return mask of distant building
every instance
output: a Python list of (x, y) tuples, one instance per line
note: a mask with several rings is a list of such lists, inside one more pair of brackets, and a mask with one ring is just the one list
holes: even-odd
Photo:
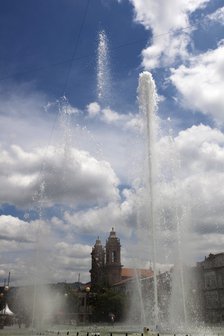
[(94, 288), (98, 288), (104, 286), (109, 286), (109, 287), (118, 282), (122, 280), (121, 273), (122, 268), (121, 261), (121, 248), (120, 239), (116, 237), (116, 233), (113, 227), (106, 242), (106, 246), (103, 247), (98, 237), (92, 251), (91, 255), (92, 259), (92, 267), (90, 271), (91, 277), (91, 284)]
[(106, 252), (105, 273), (106, 283), (110, 286), (111, 286), (115, 283), (119, 282), (121, 279), (121, 271), (123, 266), (121, 264), (121, 248), (120, 239), (116, 237), (116, 233), (112, 227), (112, 230), (106, 242), (106, 246), (105, 248)]
[(113, 227), (111, 231), (104, 247), (98, 237), (94, 246), (92, 249), (91, 258), (91, 268), (90, 272), (91, 276), (91, 286), (95, 288), (102, 288), (103, 286), (114, 287), (115, 285), (121, 289), (122, 286), (130, 280), (137, 277), (141, 279), (145, 278), (149, 278), (153, 276), (153, 271), (150, 269), (144, 269), (124, 268), (121, 262), (121, 248), (120, 239), (116, 235)]
[[(111, 287), (114, 291), (127, 294), (129, 296), (136, 295), (135, 306), (139, 300), (139, 295), (142, 295), (143, 305), (147, 305), (146, 309), (149, 313), (148, 319), (153, 313), (153, 308), (154, 279), (152, 269), (141, 269), (125, 268), (121, 263), (121, 248), (120, 239), (116, 236), (116, 232), (112, 229), (104, 247), (98, 237), (92, 251), (92, 267), (90, 271), (91, 275), (91, 287), (96, 291), (106, 287)], [(184, 267), (184, 278), (186, 282), (186, 307), (188, 311), (189, 318), (193, 321), (204, 321), (208, 323), (224, 323), (224, 253), (218, 254), (209, 254), (203, 262), (198, 262), (196, 267)], [(160, 312), (160, 320), (164, 321), (168, 318), (169, 307), (171, 303), (173, 276), (174, 278), (174, 270), (157, 274), (158, 298), (158, 304)]]
[(200, 285), (203, 299), (202, 304), (204, 312), (204, 318), (206, 322), (215, 323), (219, 323), (224, 322), (224, 253), (220, 253), (218, 254), (209, 254), (209, 256), (204, 258), (205, 260), (197, 263), (197, 267), (199, 271), (200, 277)]
[(105, 266), (105, 252), (104, 248), (101, 243), (99, 236), (94, 246), (92, 249), (91, 258), (92, 267), (90, 271), (91, 277), (91, 286), (95, 288), (95, 289), (99, 288), (103, 286), (105, 282), (105, 274), (104, 270)]

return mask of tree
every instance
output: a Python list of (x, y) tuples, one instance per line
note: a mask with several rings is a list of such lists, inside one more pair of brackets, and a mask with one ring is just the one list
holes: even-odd
[(110, 320), (110, 315), (112, 312), (115, 316), (115, 321), (121, 321), (124, 319), (126, 310), (127, 302), (127, 297), (126, 295), (121, 293), (117, 293), (111, 289), (105, 289), (104, 292), (98, 293), (94, 296), (90, 303), (91, 303), (93, 315), (93, 321), (98, 322), (105, 322)]

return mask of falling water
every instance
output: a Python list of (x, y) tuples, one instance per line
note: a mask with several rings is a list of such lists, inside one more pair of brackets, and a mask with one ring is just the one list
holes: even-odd
[[(34, 270), (33, 293), (33, 300), (31, 316), (31, 325), (32, 329), (41, 332), (48, 322), (47, 319), (51, 319), (58, 307), (53, 303), (57, 301), (58, 306), (62, 305), (62, 299), (59, 297), (55, 298), (47, 284), (49, 282), (50, 270), (52, 267), (49, 262), (52, 256), (52, 247), (47, 245), (52, 242), (49, 238), (46, 242), (46, 237), (48, 237), (49, 233), (44, 227), (45, 218), (44, 213), (45, 208), (50, 202), (53, 195), (47, 183), (49, 178), (54, 178), (54, 167), (50, 167), (47, 163), (43, 162), (40, 177), (40, 185), (33, 198), (35, 209), (38, 215), (37, 225), (35, 235), (35, 259), (33, 265)], [(62, 97), (55, 105), (59, 113), (59, 117), (58, 121), (61, 132), (62, 143), (55, 147), (54, 151), (54, 155), (61, 159), (61, 180), (65, 189), (68, 188), (68, 181), (66, 181), (66, 170), (71, 161), (71, 116), (74, 112), (66, 97)]]
[(146, 323), (146, 319), (144, 306), (142, 292), (142, 288), (140, 279), (140, 275), (137, 270), (136, 268), (135, 271), (135, 276), (137, 288), (138, 296), (138, 300), (140, 301), (140, 305), (141, 317), (140, 315), (141, 320), (141, 324), (144, 325)]
[(155, 114), (157, 106), (157, 97), (155, 84), (151, 74), (148, 72), (142, 72), (139, 77), (139, 84), (138, 88), (139, 100), (140, 109), (143, 115), (146, 120), (147, 144), (147, 153), (148, 175), (149, 202), (149, 227), (152, 233), (153, 272), (154, 296), (154, 322), (156, 326), (158, 323), (158, 301), (157, 284), (156, 251), (156, 224), (155, 201), (156, 197), (155, 192), (155, 167), (156, 161), (155, 152), (156, 130), (157, 129), (156, 122), (156, 114)]
[(178, 264), (180, 272), (180, 282), (182, 298), (183, 308), (183, 321), (185, 326), (187, 322), (187, 316), (186, 303), (185, 288), (184, 279), (183, 260), (181, 245), (181, 235), (180, 228), (181, 230), (180, 218), (177, 212), (177, 208), (176, 210), (176, 214), (177, 228), (177, 234), (178, 252)]
[(172, 325), (175, 320), (177, 315), (177, 311), (178, 309), (179, 319), (178, 323), (180, 326), (180, 321), (183, 322), (183, 327), (185, 327), (187, 323), (187, 317), (186, 292), (187, 291), (186, 286), (184, 279), (184, 269), (183, 262), (184, 258), (183, 253), (184, 246), (183, 237), (183, 226), (186, 216), (183, 203), (184, 204), (183, 195), (180, 203), (180, 198), (178, 194), (178, 178), (180, 170), (179, 160), (175, 146), (172, 133), (169, 133), (169, 146), (172, 153), (170, 160), (172, 183), (170, 180), (170, 185), (172, 185), (173, 193), (172, 207), (173, 209), (173, 222), (175, 226), (176, 234), (176, 262), (174, 263), (175, 267), (173, 278), (172, 291), (172, 296), (174, 312), (170, 308), (170, 318)]
[(45, 197), (45, 182), (44, 180), (40, 183), (40, 187), (38, 192), (36, 196), (35, 195), (35, 200), (37, 203), (37, 209), (39, 216), (39, 220), (37, 225), (36, 234), (36, 251), (34, 266), (35, 264), (34, 279), (34, 290), (33, 297), (32, 318), (31, 323), (32, 329), (41, 330), (42, 326), (42, 322), (40, 316), (43, 303), (40, 296), (41, 295), (40, 290), (38, 293), (38, 289), (44, 280), (45, 280), (43, 276), (43, 266), (42, 262), (41, 253), (43, 247), (41, 241), (41, 225), (43, 218), (43, 205)]
[(109, 104), (111, 88), (110, 69), (109, 53), (108, 40), (106, 34), (104, 30), (102, 30), (99, 34), (98, 40), (97, 59), (97, 94), (99, 103), (105, 107)]

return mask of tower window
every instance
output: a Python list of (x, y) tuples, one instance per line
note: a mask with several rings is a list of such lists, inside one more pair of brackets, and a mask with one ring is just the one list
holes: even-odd
[(116, 252), (114, 251), (112, 251), (112, 258), (111, 259), (112, 263), (115, 262), (116, 262)]

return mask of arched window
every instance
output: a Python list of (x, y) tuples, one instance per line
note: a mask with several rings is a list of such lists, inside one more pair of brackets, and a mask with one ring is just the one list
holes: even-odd
[(112, 251), (112, 258), (111, 259), (112, 263), (116, 262), (116, 251)]

